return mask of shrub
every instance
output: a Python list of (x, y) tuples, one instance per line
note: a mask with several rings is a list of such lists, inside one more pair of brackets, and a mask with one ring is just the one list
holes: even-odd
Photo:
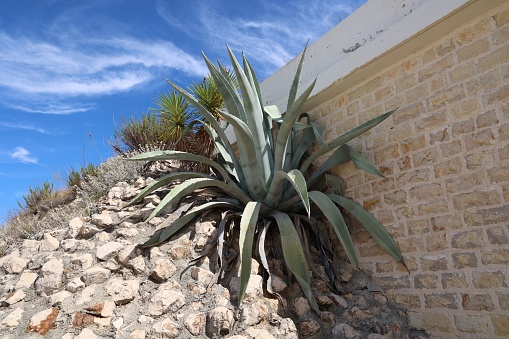
[[(82, 183), (78, 192), (80, 197), (85, 197), (89, 200), (93, 201), (103, 196), (114, 186), (119, 182), (124, 181), (129, 181), (137, 178), (144, 173), (143, 165), (142, 164), (123, 161), (121, 156), (114, 156), (98, 166), (93, 171), (94, 175), (85, 174), (86, 178)], [(86, 171), (83, 173), (90, 173)]]
[(159, 119), (155, 114), (149, 113), (143, 113), (140, 120), (138, 120), (132, 117), (129, 120), (121, 119), (121, 126), (114, 131), (114, 140), (110, 144), (114, 152), (119, 155), (124, 155), (149, 151), (152, 150), (163, 150), (171, 148), (172, 142), (167, 136), (164, 125), (160, 123)]
[(57, 197), (57, 193), (54, 189), (54, 185), (53, 182), (46, 182), (39, 186), (29, 187), (29, 190), (27, 194), (23, 195), (23, 203), (18, 202), (19, 208), (30, 210), (36, 210), (39, 205), (43, 202), (50, 199)]
[(67, 186), (71, 188), (76, 187), (80, 188), (82, 186), (82, 182), (88, 180), (92, 177), (96, 177), (98, 174), (98, 166), (91, 163), (86, 164), (88, 165), (82, 166), (78, 172), (72, 168), (68, 176), (67, 182)]
[[(264, 268), (269, 272), (264, 246), (265, 234), (272, 224), (276, 224), (280, 234), (283, 256), (288, 267), (295, 277), (314, 310), (319, 311), (311, 290), (309, 268), (303, 244), (308, 243), (302, 229), (314, 230), (317, 220), (315, 213), (311, 214), (312, 202), (320, 214), (326, 217), (352, 264), (358, 268), (358, 261), (352, 239), (344, 219), (342, 209), (360, 221), (381, 247), (403, 263), (403, 259), (396, 243), (380, 222), (361, 206), (327, 187), (327, 171), (335, 166), (352, 160), (357, 167), (377, 175), (381, 175), (375, 166), (346, 143), (387, 119), (393, 112), (388, 112), (361, 125), (327, 143), (322, 138), (324, 129), (315, 124), (309, 115), (301, 113), (301, 109), (314, 87), (314, 82), (297, 97), (298, 87), (305, 51), (300, 62), (290, 91), (285, 115), (275, 106), (263, 107), (257, 78), (247, 59), (243, 57), (243, 69), (232, 53), (228, 48), (231, 61), (242, 93), (242, 97), (220, 63), (216, 68), (205, 56), (205, 61), (223, 99), (227, 110), (216, 112), (234, 128), (240, 157), (234, 152), (223, 129), (214, 116), (190, 93), (175, 84), (171, 85), (202, 114), (208, 124), (202, 125), (219, 150), (217, 162), (201, 156), (179, 151), (155, 151), (133, 156), (131, 160), (189, 160), (203, 163), (212, 167), (217, 175), (211, 176), (195, 172), (172, 173), (157, 180), (143, 190), (128, 206), (132, 205), (158, 188), (177, 180), (183, 181), (174, 187), (148, 217), (149, 221), (166, 207), (203, 188), (215, 194), (216, 198), (192, 209), (168, 226), (157, 231), (143, 246), (150, 247), (165, 241), (195, 217), (211, 209), (230, 210), (219, 225), (219, 248), (227, 247), (227, 238), (239, 231), (240, 270), (240, 285), (238, 291), (238, 304), (242, 302), (250, 276), (252, 252), (256, 232), (259, 236), (259, 251)], [(334, 152), (311, 174), (309, 168), (317, 158)], [(238, 217), (240, 226), (233, 232), (227, 230), (230, 224), (228, 220)], [(321, 237), (317, 235), (317, 242), (323, 241)], [(315, 151), (310, 150), (316, 144)]]

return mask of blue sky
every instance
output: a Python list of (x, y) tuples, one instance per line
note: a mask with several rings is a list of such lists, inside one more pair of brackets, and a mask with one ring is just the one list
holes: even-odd
[(261, 80), (266, 78), (300, 52), (309, 38), (311, 43), (363, 4), (367, 0), (286, 0), (282, 1), (234, 0), (184, 1), (118, 0), (98, 1), (58, 0), (1, 0), (0, 8), (0, 221), (4, 219), (7, 211), (16, 207), (30, 186), (40, 185), (47, 180), (54, 180), (56, 172), (65, 178), (69, 170), (90, 162), (97, 164), (113, 155), (108, 144), (122, 117), (139, 116), (153, 106), (152, 100), (160, 92), (169, 90), (164, 77), (185, 86), (207, 74), (201, 56), (201, 50), (210, 58), (226, 62), (226, 43), (237, 53), (245, 52)]

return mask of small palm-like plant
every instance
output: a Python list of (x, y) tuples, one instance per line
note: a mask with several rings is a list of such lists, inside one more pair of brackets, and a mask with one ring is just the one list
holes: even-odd
[[(177, 151), (157, 151), (133, 156), (131, 160), (190, 160), (208, 165), (214, 170), (214, 176), (193, 172), (176, 172), (160, 178), (145, 188), (129, 205), (136, 203), (155, 190), (177, 180), (182, 181), (169, 192), (147, 219), (153, 218), (167, 206), (203, 188), (215, 193), (215, 198), (199, 206), (194, 207), (168, 226), (157, 231), (143, 246), (150, 247), (165, 241), (197, 216), (210, 209), (227, 209), (237, 213), (225, 213), (225, 219), (220, 223), (219, 249), (223, 248), (225, 220), (236, 216), (240, 219), (239, 236), (240, 262), (240, 285), (238, 291), (238, 304), (242, 302), (250, 276), (253, 245), (256, 233), (260, 234), (260, 254), (267, 270), (263, 241), (268, 228), (274, 220), (279, 230), (283, 255), (288, 267), (296, 278), (313, 309), (319, 310), (311, 291), (309, 268), (299, 234), (303, 225), (310, 225), (312, 202), (328, 220), (341, 243), (350, 262), (358, 268), (358, 260), (350, 234), (342, 214), (342, 208), (359, 220), (378, 243), (382, 247), (403, 264), (403, 258), (394, 240), (377, 219), (359, 205), (339, 194), (323, 192), (323, 179), (330, 168), (352, 160), (356, 166), (374, 174), (381, 175), (375, 167), (346, 143), (387, 119), (394, 111), (388, 112), (359, 126), (327, 143), (322, 139), (323, 129), (314, 123), (309, 115), (301, 113), (301, 109), (314, 87), (314, 82), (297, 97), (298, 86), (305, 53), (304, 51), (291, 87), (285, 115), (275, 106), (263, 107), (258, 81), (248, 60), (243, 55), (243, 68), (228, 47), (229, 54), (241, 93), (221, 64), (216, 67), (204, 56), (212, 78), (224, 102), (225, 110), (211, 112), (190, 93), (175, 84), (170, 83), (204, 118), (208, 123), (197, 120), (215, 143), (218, 153), (215, 160), (189, 153)], [(217, 114), (234, 128), (238, 147), (237, 156), (213, 113)], [(313, 173), (309, 173), (310, 166), (318, 157), (334, 152)], [(312, 153), (309, 148), (316, 144), (316, 149)]]

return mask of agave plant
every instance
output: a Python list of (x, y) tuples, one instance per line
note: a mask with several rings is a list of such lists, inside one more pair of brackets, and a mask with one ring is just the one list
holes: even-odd
[[(224, 225), (226, 218), (239, 217), (240, 281), (237, 295), (239, 306), (243, 299), (250, 275), (255, 234), (259, 232), (259, 250), (264, 267), (268, 270), (263, 243), (267, 229), (272, 224), (276, 224), (280, 234), (282, 251), (287, 265), (295, 277), (314, 310), (319, 310), (310, 287), (310, 273), (300, 233), (301, 225), (310, 225), (312, 202), (328, 220), (343, 247), (349, 260), (357, 268), (359, 264), (353, 243), (342, 213), (344, 209), (361, 222), (377, 243), (397, 260), (403, 263), (403, 258), (394, 240), (379, 221), (361, 206), (340, 194), (323, 192), (323, 179), (327, 171), (335, 166), (352, 160), (357, 167), (377, 175), (381, 175), (374, 165), (346, 143), (369, 130), (389, 117), (394, 111), (388, 112), (357, 127), (327, 143), (322, 138), (324, 129), (314, 123), (308, 114), (301, 114), (302, 107), (312, 91), (316, 80), (298, 96), (298, 87), (306, 49), (303, 53), (292, 84), (285, 113), (281, 113), (276, 106), (263, 107), (258, 80), (250, 64), (243, 54), (243, 68), (228, 47), (228, 51), (236, 76), (238, 87), (220, 63), (216, 66), (203, 54), (205, 62), (224, 102), (225, 108), (218, 112), (210, 112), (192, 94), (175, 84), (168, 81), (209, 123), (201, 125), (215, 143), (218, 153), (214, 160), (198, 155), (176, 151), (159, 151), (136, 155), (131, 160), (187, 160), (204, 163), (211, 167), (215, 175), (191, 172), (178, 172), (162, 177), (145, 188), (129, 205), (136, 203), (155, 190), (175, 181), (179, 181), (152, 212), (148, 219), (155, 217), (166, 207), (195, 192), (205, 188), (215, 193), (214, 199), (194, 207), (165, 227), (157, 231), (143, 246), (148, 247), (161, 244), (196, 217), (211, 209), (230, 210), (238, 213), (227, 213), (219, 226)], [(225, 135), (225, 128), (219, 124), (213, 113), (218, 113), (234, 130), (238, 147), (238, 156)], [(310, 168), (317, 158), (333, 152), (312, 174)], [(221, 258), (224, 243), (223, 230), (220, 226), (219, 249)], [(193, 123), (201, 124), (199, 120), (191, 123), (187, 129), (191, 130)]]

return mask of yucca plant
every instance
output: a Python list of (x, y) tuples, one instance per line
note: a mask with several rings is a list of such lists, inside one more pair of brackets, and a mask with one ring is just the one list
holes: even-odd
[[(214, 141), (218, 151), (217, 158), (213, 160), (197, 155), (176, 151), (157, 151), (133, 156), (131, 160), (189, 160), (206, 164), (214, 170), (214, 176), (191, 172), (173, 173), (158, 179), (144, 189), (128, 206), (136, 203), (155, 190), (177, 180), (181, 181), (164, 198), (147, 219), (153, 218), (165, 208), (198, 190), (205, 188), (216, 195), (212, 200), (194, 207), (168, 226), (157, 231), (143, 246), (148, 247), (162, 243), (197, 216), (211, 209), (231, 210), (233, 213), (224, 213), (224, 218), (219, 227), (219, 257), (221, 262), (224, 240), (224, 225), (227, 219), (239, 217), (240, 282), (238, 293), (238, 304), (242, 302), (250, 276), (253, 245), (256, 233), (260, 234), (259, 250), (264, 267), (268, 270), (263, 243), (267, 230), (274, 221), (280, 233), (282, 251), (287, 265), (295, 277), (313, 308), (319, 311), (311, 290), (309, 267), (304, 253), (300, 231), (304, 224), (310, 226), (312, 202), (328, 220), (344, 249), (349, 260), (357, 268), (359, 264), (352, 239), (342, 214), (343, 209), (360, 221), (377, 242), (397, 260), (403, 263), (403, 258), (394, 240), (379, 221), (361, 206), (347, 198), (335, 193), (323, 193), (323, 179), (330, 168), (352, 160), (356, 166), (374, 174), (381, 175), (375, 166), (346, 143), (369, 130), (389, 117), (393, 111), (384, 114), (361, 125), (327, 143), (322, 138), (324, 129), (313, 123), (309, 115), (300, 113), (314, 86), (315, 81), (298, 96), (298, 87), (305, 54), (304, 50), (292, 84), (285, 113), (281, 114), (276, 106), (263, 107), (259, 85), (255, 74), (244, 54), (242, 68), (229, 47), (229, 54), (241, 93), (220, 63), (215, 67), (204, 54), (204, 60), (227, 108), (217, 113), (234, 129), (238, 147), (238, 157), (227, 139), (224, 129), (212, 114), (192, 94), (175, 84), (168, 82), (209, 122), (202, 126)], [(334, 152), (313, 173), (309, 173), (310, 166), (319, 157), (329, 153)]]

